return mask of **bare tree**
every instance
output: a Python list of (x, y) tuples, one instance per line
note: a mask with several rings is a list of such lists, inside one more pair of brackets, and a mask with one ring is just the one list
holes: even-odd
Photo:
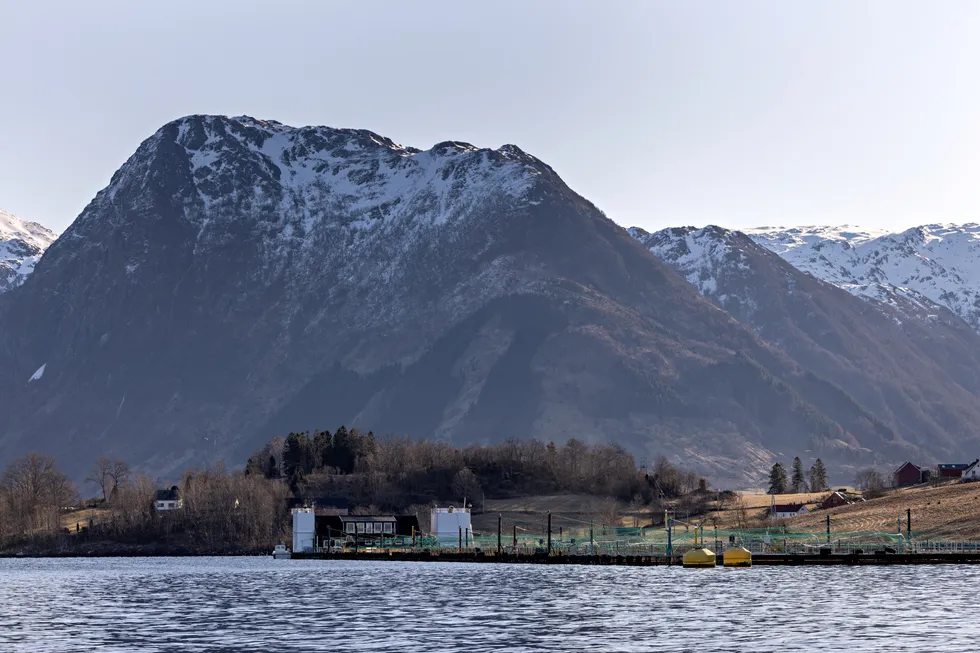
[(110, 467), (108, 474), (112, 482), (112, 489), (109, 494), (114, 494), (118, 488), (127, 483), (130, 477), (130, 469), (128, 464), (121, 460), (113, 460)]
[(885, 482), (883, 477), (880, 472), (872, 468), (865, 468), (856, 473), (854, 481), (855, 487), (863, 491), (866, 498), (873, 498), (882, 494), (885, 488)]
[(112, 484), (111, 472), (113, 463), (109, 458), (102, 456), (93, 465), (85, 481), (94, 483), (100, 488), (103, 500), (107, 500)]

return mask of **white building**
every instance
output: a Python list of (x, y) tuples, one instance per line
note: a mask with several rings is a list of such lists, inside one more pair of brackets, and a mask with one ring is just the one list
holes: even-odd
[(961, 478), (964, 481), (975, 481), (980, 480), (980, 460), (976, 460), (968, 466), (962, 473)]
[(314, 509), (310, 508), (299, 508), (292, 510), (293, 526), (293, 535), (292, 552), (298, 552), (313, 551), (315, 546), (316, 530), (316, 521)]
[(441, 545), (458, 544), (461, 535), (464, 542), (472, 542), (471, 514), (469, 508), (456, 508), (452, 506), (446, 508), (434, 508), (431, 513), (430, 524), (430, 535), (436, 538)]
[(182, 508), (182, 500), (180, 497), (178, 488), (174, 486), (167, 490), (157, 490), (154, 503), (155, 510), (159, 512), (163, 511), (176, 510)]
[(804, 504), (773, 504), (770, 508), (770, 514), (775, 519), (785, 519), (795, 517), (809, 512)]

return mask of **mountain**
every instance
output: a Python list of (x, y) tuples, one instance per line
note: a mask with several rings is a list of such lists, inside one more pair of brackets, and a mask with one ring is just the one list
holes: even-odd
[(39, 224), (22, 220), (0, 209), (0, 295), (23, 284), (24, 280), (32, 273), (37, 262), (45, 250), (56, 238), (55, 234)]
[(924, 297), (951, 310), (980, 332), (980, 225), (971, 223), (963, 225), (925, 225), (899, 233), (890, 233), (846, 227), (757, 228), (746, 232), (755, 241), (778, 254), (800, 269), (857, 295), (890, 301), (902, 295), (915, 301)]
[(939, 456), (968, 459), (980, 446), (974, 427), (980, 417), (980, 335), (953, 312), (913, 293), (887, 293), (880, 301), (863, 292), (860, 297), (803, 272), (745, 234), (717, 227), (697, 228), (687, 227), (662, 230), (652, 234), (633, 227), (631, 234), (696, 287), (702, 295), (752, 329), (766, 341), (788, 353), (800, 366), (840, 387), (895, 432), (898, 438), (910, 445), (908, 453), (926, 460)]
[(493, 150), (449, 140), (422, 152), (365, 130), (291, 126), (246, 117), (190, 116), (167, 124), (144, 141), (57, 241), (24, 284), (0, 299), (0, 456), (8, 458), (30, 448), (48, 450), (77, 476), (102, 453), (123, 457), (143, 471), (164, 476), (222, 459), (239, 465), (258, 444), (290, 431), (356, 424), (365, 429), (466, 443), (500, 441), (511, 437), (620, 443), (642, 458), (663, 452), (716, 477), (759, 480), (774, 456), (812, 450), (851, 464), (902, 455), (907, 445), (839, 388), (809, 373), (695, 292), (694, 288), (564, 183), (551, 167), (511, 144)]

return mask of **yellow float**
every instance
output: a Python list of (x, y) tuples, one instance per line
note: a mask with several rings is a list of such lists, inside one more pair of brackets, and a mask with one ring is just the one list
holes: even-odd
[(752, 563), (752, 555), (749, 550), (740, 546), (727, 549), (723, 555), (723, 565), (726, 567), (751, 567)]
[(712, 568), (716, 567), (717, 557), (715, 553), (709, 549), (703, 546), (703, 543), (699, 546), (698, 528), (695, 528), (695, 540), (694, 544), (695, 548), (683, 554), (682, 559), (682, 566), (685, 568)]

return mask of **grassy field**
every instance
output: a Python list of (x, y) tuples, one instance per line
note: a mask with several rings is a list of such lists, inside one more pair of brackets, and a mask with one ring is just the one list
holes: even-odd
[(902, 517), (903, 531), (907, 508), (911, 510), (913, 532), (917, 537), (963, 541), (980, 540), (980, 483), (955, 483), (900, 489), (875, 499), (795, 518), (786, 522), (792, 530), (809, 531), (819, 531), (824, 528), (826, 515), (830, 513), (832, 528), (836, 531), (867, 532), (884, 532), (893, 533), (897, 531), (897, 518)]
[(111, 511), (103, 508), (97, 508), (95, 509), (83, 509), (70, 512), (61, 515), (61, 527), (67, 529), (74, 533), (77, 528), (87, 528), (90, 522), (97, 524), (107, 519), (111, 516)]

